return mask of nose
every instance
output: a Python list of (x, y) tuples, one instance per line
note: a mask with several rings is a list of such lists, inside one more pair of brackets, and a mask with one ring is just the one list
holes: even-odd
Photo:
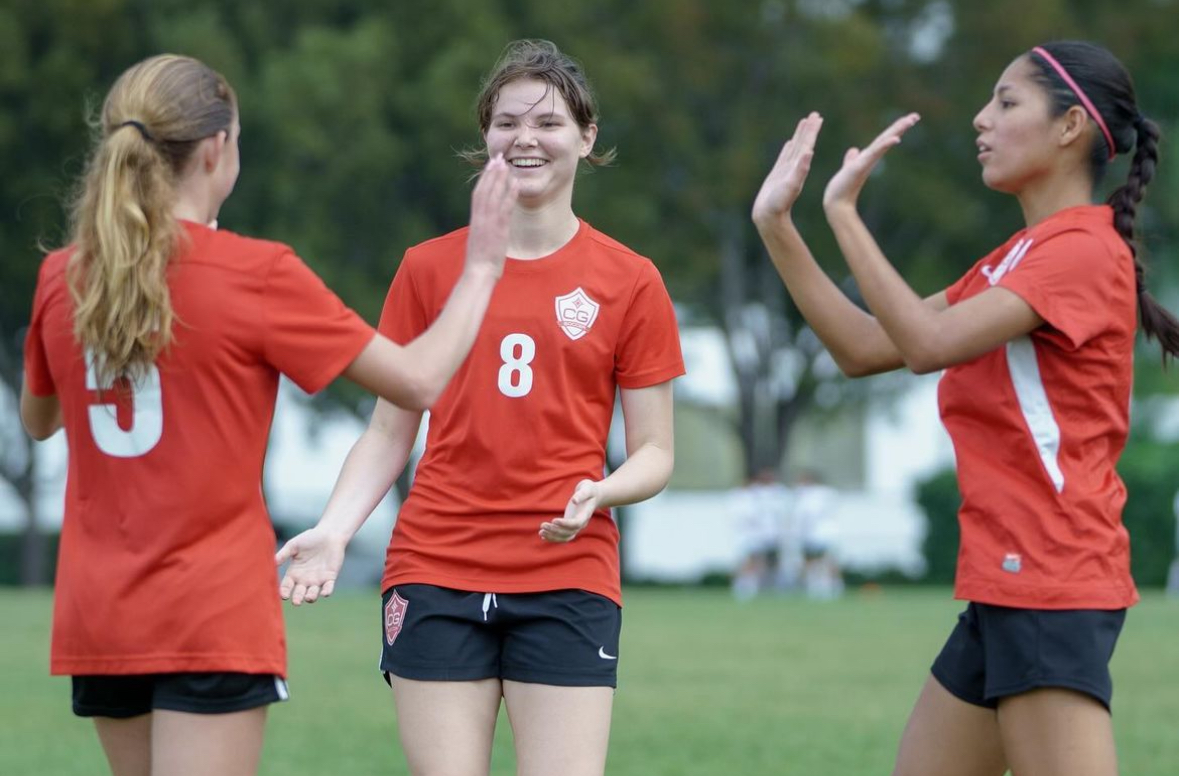
[(519, 125), (514, 142), (517, 147), (529, 147), (535, 145), (536, 141), (535, 137), (534, 130), (526, 121), (522, 121)]
[(988, 103), (978, 112), (972, 121), (972, 125), (976, 131), (981, 132), (988, 126), (988, 109), (990, 104)]

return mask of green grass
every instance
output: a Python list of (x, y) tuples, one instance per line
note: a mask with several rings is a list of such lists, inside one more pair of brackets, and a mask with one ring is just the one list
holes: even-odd
[[(946, 590), (889, 589), (825, 604), (790, 598), (769, 598), (740, 605), (719, 590), (627, 590), (620, 672), (608, 772), (648, 776), (706, 774), (880, 774), (889, 772), (898, 737), (931, 661), (952, 626), (959, 607)], [(293, 701), (272, 708), (261, 773), (273, 776), (335, 774), (387, 776), (406, 773), (396, 736), (392, 697), (376, 671), (379, 627), (377, 595), (352, 593), (288, 613)], [(3, 637), (0, 659), (0, 774), (102, 774), (106, 768), (90, 723), (70, 714), (68, 679), (47, 677), (50, 594), (0, 591)], [(1135, 776), (1173, 776), (1179, 761), (1179, 738), (1174, 732), (1179, 706), (1179, 602), (1152, 595), (1132, 611), (1115, 658), (1115, 724), (1123, 773)], [(493, 773), (513, 773), (510, 731), (502, 715), (493, 760)]]

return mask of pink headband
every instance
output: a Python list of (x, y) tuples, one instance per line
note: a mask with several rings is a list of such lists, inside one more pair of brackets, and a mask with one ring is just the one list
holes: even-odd
[(1104, 136), (1109, 149), (1109, 160), (1114, 160), (1116, 153), (1116, 149), (1111, 133), (1099, 112), (1081, 88), (1070, 76), (1062, 65), (1043, 47), (1037, 46), (1031, 50), (1040, 56), (1050, 65), (1077, 96), (1088, 113), (1092, 117)]

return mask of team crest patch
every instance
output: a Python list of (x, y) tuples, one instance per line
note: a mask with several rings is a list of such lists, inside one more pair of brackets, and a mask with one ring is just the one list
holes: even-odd
[(1016, 553), (1007, 553), (1002, 564), (1003, 570), (1010, 573), (1019, 573), (1022, 568), (1022, 559), (1020, 554)]
[(402, 628), (409, 602), (400, 597), (395, 589), (384, 609), (384, 625), (387, 644), (392, 646)]
[(555, 306), (558, 325), (570, 339), (577, 340), (584, 336), (594, 324), (599, 311), (599, 304), (593, 300), (584, 292), (582, 288), (578, 287), (573, 292), (555, 298)]

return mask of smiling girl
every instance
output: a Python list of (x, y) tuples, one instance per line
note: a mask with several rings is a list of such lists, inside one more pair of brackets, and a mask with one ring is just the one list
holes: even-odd
[[(1158, 127), (1138, 111), (1130, 77), (1109, 51), (1084, 42), (1057, 42), (1034, 48), (1009, 64), (974, 123), (985, 185), (1017, 197), (1027, 224), (950, 287), (922, 301), (890, 265), (857, 213), (855, 200), (876, 163), (918, 120), (914, 114), (899, 119), (864, 150), (851, 149), (823, 195), (826, 215), (872, 314), (855, 307), (817, 266), (791, 220), (791, 209), (805, 181), (822, 119), (813, 113), (802, 121), (764, 183), (753, 208), (754, 221), (789, 292), (844, 372), (854, 377), (906, 367), (920, 373), (945, 370), (939, 389), (940, 415), (955, 445), (961, 498), (961, 539), (955, 595), (969, 603), (932, 669), (901, 740), (895, 774), (997, 776), (1008, 769), (1021, 776), (1112, 774), (1118, 772), (1110, 713), (1112, 687), (1108, 665), (1127, 609), (1139, 599), (1129, 569), (1129, 540), (1120, 517), (1127, 493), (1114, 468), (1126, 441), (1137, 314), (1146, 333), (1160, 341), (1164, 356), (1179, 354), (1179, 325), (1145, 290), (1133, 234), (1135, 212), (1157, 164)], [(1116, 154), (1134, 151), (1127, 180), (1103, 205), (1091, 205), (1095, 188)]]
[[(505, 272), (472, 353), (430, 415), (426, 449), (389, 544), (384, 579), (382, 668), (394, 691), (402, 745), (413, 773), (487, 773), (497, 714), (503, 699), (513, 728), (519, 774), (601, 774), (604, 770), (618, 661), (621, 620), (618, 533), (609, 508), (649, 498), (664, 488), (673, 468), (671, 380), (684, 372), (674, 311), (655, 265), (577, 218), (571, 206), (579, 163), (606, 163), (612, 154), (595, 154), (597, 107), (580, 67), (546, 40), (511, 43), (483, 87), (476, 110), (484, 145), (471, 161), (503, 155), (518, 186)], [(294, 558), (281, 587), (296, 605), (330, 593), (347, 544), (407, 462), (422, 416), (382, 401), (347, 460), (319, 526), (294, 538), (278, 556)], [(395, 341), (409, 340), (430, 323), (457, 276), (466, 229), (411, 247), (393, 280), (379, 330)], [(617, 391), (621, 396), (628, 460), (604, 478), (605, 448)]]

